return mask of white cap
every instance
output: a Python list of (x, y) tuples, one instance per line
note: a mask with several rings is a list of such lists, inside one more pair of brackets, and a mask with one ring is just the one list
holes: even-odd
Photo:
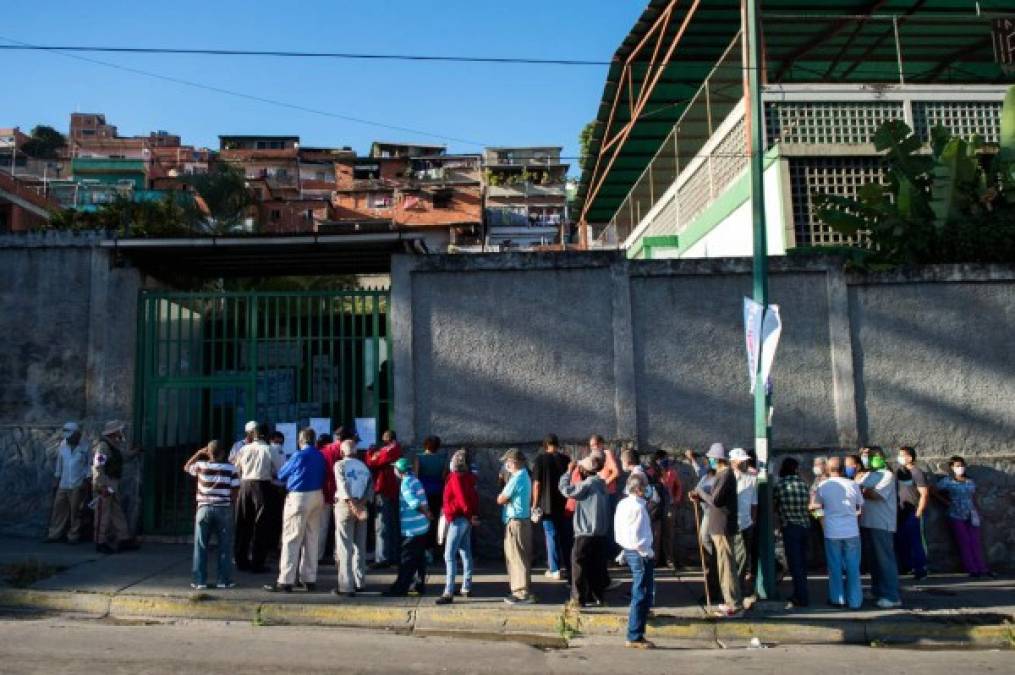
[(746, 461), (750, 459), (748, 453), (742, 448), (734, 448), (730, 451), (729, 458), (732, 461)]
[(67, 439), (79, 430), (78, 424), (72, 421), (68, 421), (63, 425), (62, 432), (63, 438)]
[(244, 427), (244, 431), (247, 433), (256, 432), (258, 427), (258, 423), (252, 420), (247, 422)]

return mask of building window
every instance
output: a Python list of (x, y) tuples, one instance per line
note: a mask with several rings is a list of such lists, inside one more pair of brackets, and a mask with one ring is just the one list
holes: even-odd
[(281, 219), (281, 210), (277, 209), (272, 209), (271, 212), (270, 216), (272, 221), (277, 221)]
[(389, 194), (378, 194), (370, 194), (367, 201), (369, 208), (382, 209), (391, 208), (392, 204), (392, 196)]
[(441, 191), (433, 193), (433, 209), (448, 209), (452, 208), (453, 195), (451, 191)]

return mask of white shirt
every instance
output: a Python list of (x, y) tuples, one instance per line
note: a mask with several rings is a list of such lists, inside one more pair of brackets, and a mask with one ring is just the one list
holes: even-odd
[(335, 464), (334, 471), (336, 486), (336, 500), (353, 499), (364, 499), (371, 485), (371, 474), (369, 468), (360, 460), (352, 456), (341, 460)]
[(269, 448), (271, 453), (272, 473), (273, 476), (272, 483), (278, 486), (284, 486), (284, 482), (278, 480), (277, 476), (279, 472), (284, 465), (288, 458), (285, 453), (282, 445), (276, 444), (270, 444)]
[(234, 443), (230, 451), (228, 458), (229, 463), (235, 464), (238, 457), (239, 453), (246, 444), (247, 446), (247, 441), (243, 438)]
[(736, 472), (737, 484), (738, 508), (738, 528), (741, 532), (753, 525), (753, 520), (751, 516), (752, 506), (757, 506), (758, 500), (757, 480), (756, 476), (746, 472)]
[[(643, 467), (638, 464), (630, 469), (630, 474), (639, 474), (644, 478), (646, 487), (645, 488), (645, 498), (654, 504), (660, 503), (661, 497), (649, 482), (648, 476)], [(623, 494), (628, 496), (629, 492), (625, 484)]]
[(73, 489), (79, 487), (89, 475), (90, 469), (88, 446), (82, 442), (72, 449), (65, 439), (59, 447), (54, 477), (59, 479), (59, 489)]
[(828, 539), (850, 539), (859, 536), (858, 511), (864, 502), (859, 486), (851, 480), (839, 476), (827, 478), (816, 490), (814, 500), (821, 505), (824, 514), (823, 521), (824, 537)]
[(634, 550), (644, 557), (653, 557), (653, 539), (650, 521), (644, 499), (631, 495), (618, 502), (614, 518), (614, 535), (616, 543), (626, 550)]
[(270, 480), (273, 476), (273, 467), (274, 457), (268, 444), (262, 440), (256, 440), (251, 443), (243, 446), (237, 455), (235, 464), (242, 480)]

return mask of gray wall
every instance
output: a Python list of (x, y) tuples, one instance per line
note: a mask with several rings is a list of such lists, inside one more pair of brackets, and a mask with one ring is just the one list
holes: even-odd
[[(533, 451), (542, 436), (551, 431), (577, 444), (594, 432), (644, 450), (703, 448), (717, 439), (728, 446), (753, 446), (752, 398), (749, 392), (742, 323), (742, 298), (751, 293), (749, 259), (628, 261), (616, 253), (395, 257), (392, 274), (396, 428), (410, 444), (428, 434), (438, 434), (448, 446), (465, 445), (493, 455), (512, 443)], [(863, 444), (916, 444), (924, 467), (940, 473), (949, 454), (966, 454), (981, 488), (988, 553), (994, 564), (1009, 564), (1015, 555), (1015, 508), (1015, 351), (1009, 342), (1015, 331), (1015, 266), (942, 266), (870, 274), (844, 273), (840, 261), (823, 258), (772, 259), (771, 301), (780, 305), (784, 326), (773, 373), (773, 449), (803, 457)], [(928, 538), (939, 567), (955, 563), (946, 527), (935, 509)]]
[[(67, 419), (81, 422), (87, 439), (94, 439), (107, 418), (132, 420), (136, 305), (137, 292), (145, 280), (136, 269), (115, 266), (108, 250), (97, 247), (102, 235), (52, 232), (28, 235), (7, 235), (0, 238), (0, 329), (4, 337), (0, 344), (0, 532), (40, 535), (48, 518), (53, 485), (52, 472), (60, 439), (59, 430)], [(126, 462), (122, 492), (129, 520), (136, 524), (139, 511), (140, 460), (132, 458)]]

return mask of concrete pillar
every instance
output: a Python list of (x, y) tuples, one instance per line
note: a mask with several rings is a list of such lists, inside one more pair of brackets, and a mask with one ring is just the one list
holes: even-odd
[(403, 444), (415, 443), (416, 432), (415, 425), (415, 386), (413, 354), (412, 273), (416, 263), (411, 256), (396, 255), (392, 258), (389, 312), (390, 311), (389, 325), (391, 332), (390, 341), (392, 352), (394, 411), (394, 428)]
[(637, 414), (637, 394), (634, 359), (633, 328), (629, 266), (627, 261), (611, 263), (612, 293), (612, 324), (614, 343), (614, 379), (615, 383), (614, 402), (616, 420), (615, 439), (638, 441)]
[(834, 410), (838, 443), (840, 447), (854, 447), (858, 445), (857, 405), (855, 391), (854, 368), (849, 305), (849, 294), (845, 275), (840, 264), (829, 265), (826, 275), (828, 299), (829, 344), (832, 369)]

